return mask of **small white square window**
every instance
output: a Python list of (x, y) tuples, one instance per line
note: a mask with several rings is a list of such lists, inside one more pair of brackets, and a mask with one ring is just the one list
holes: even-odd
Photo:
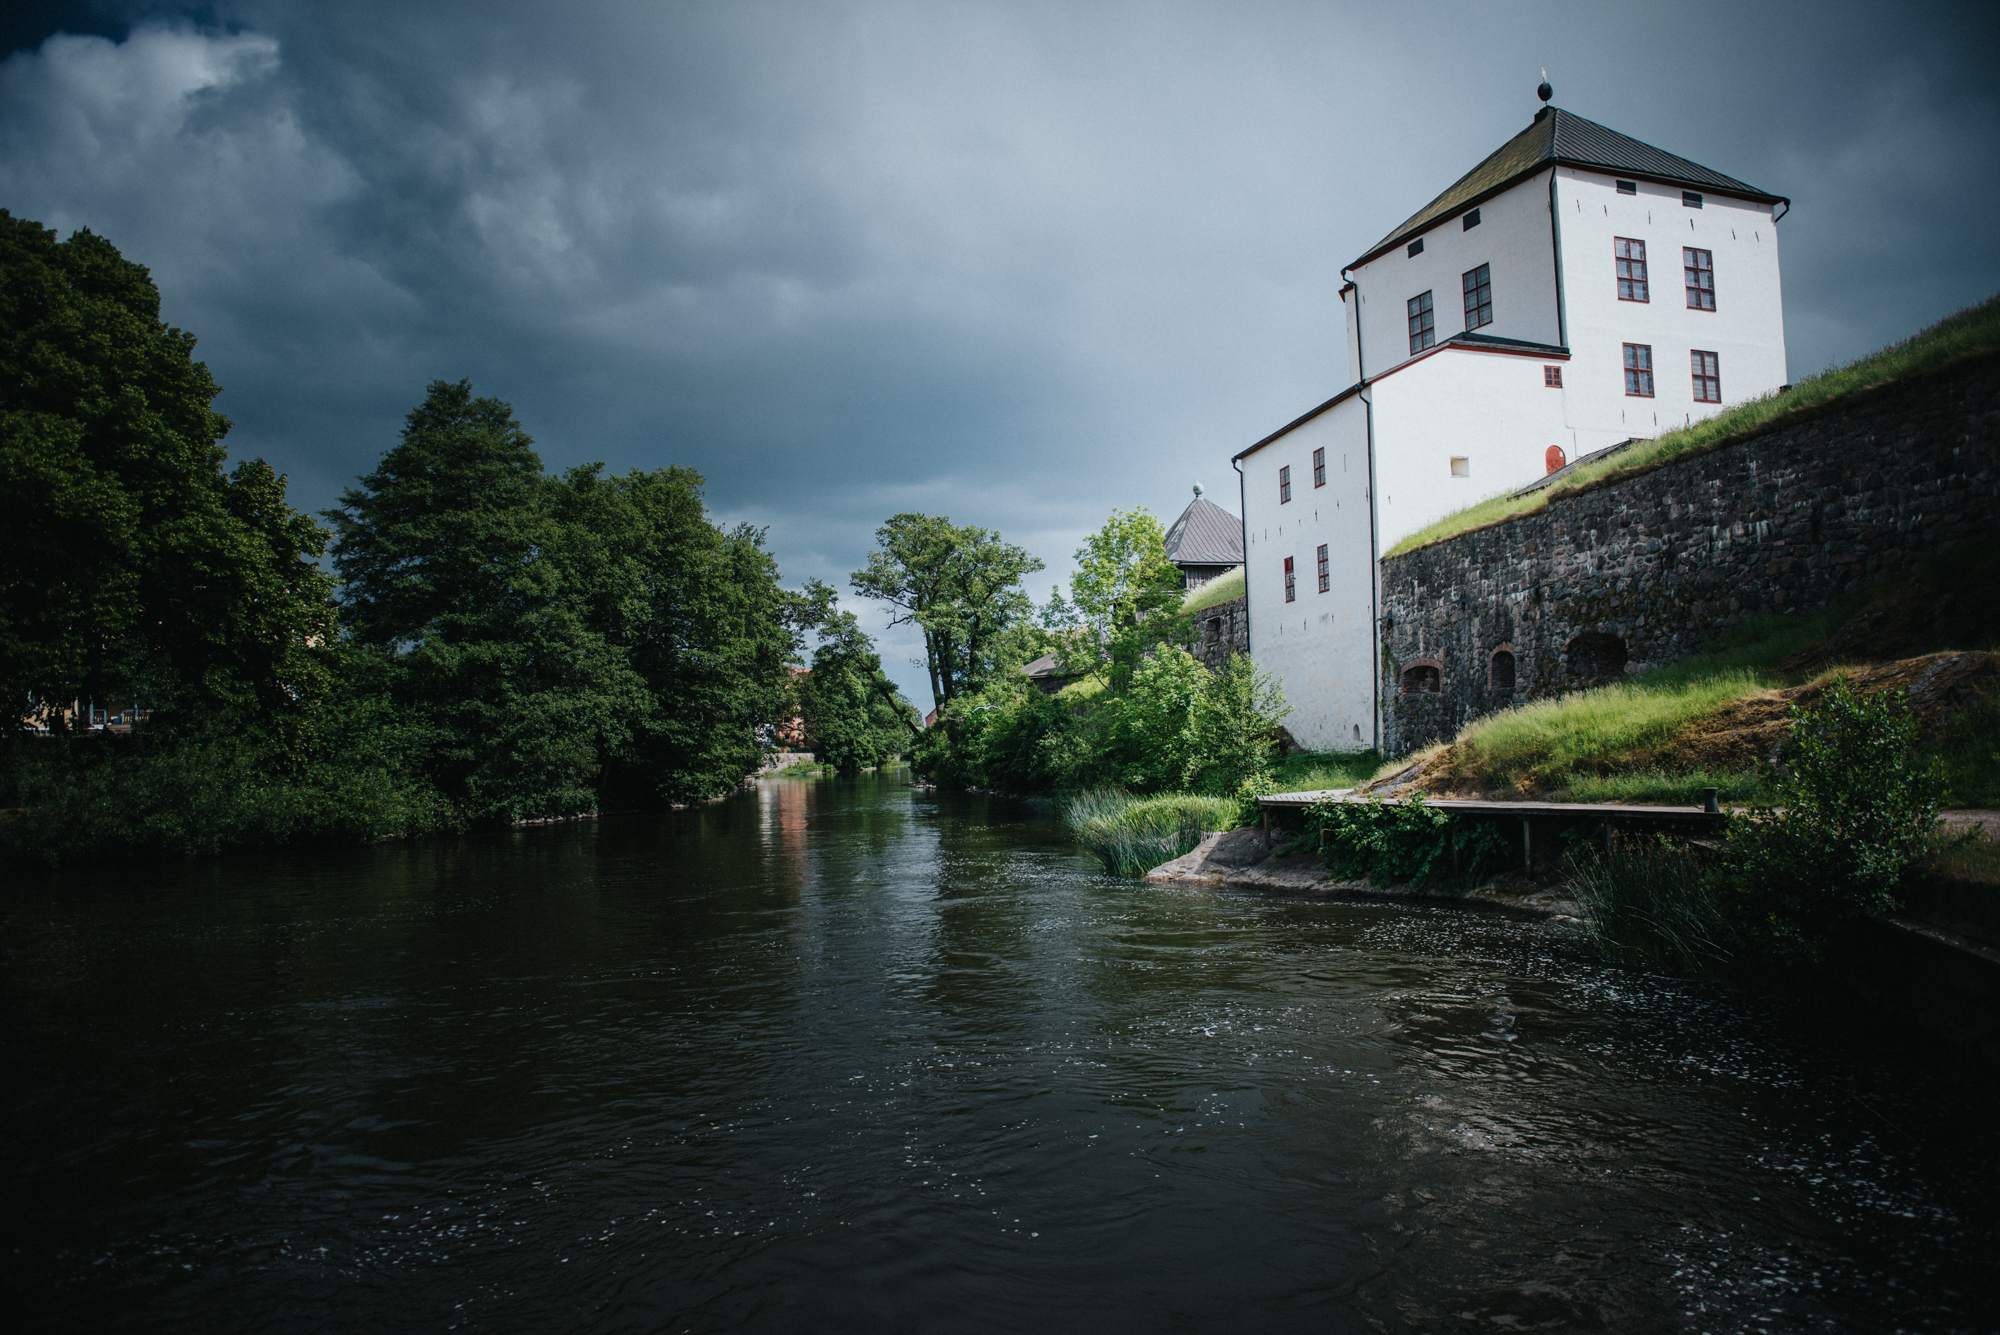
[(1470, 477), (1469, 458), (1465, 457), (1450, 457), (1450, 475), (1454, 477)]

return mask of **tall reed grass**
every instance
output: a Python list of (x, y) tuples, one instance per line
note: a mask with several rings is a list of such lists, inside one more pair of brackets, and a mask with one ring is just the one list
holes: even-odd
[(1159, 865), (1194, 850), (1205, 833), (1233, 828), (1238, 823), (1239, 805), (1234, 798), (1184, 794), (1166, 794), (1141, 798), (1119, 789), (1095, 789), (1076, 794), (1063, 804), (1063, 817), (1080, 843), (1096, 855), (1108, 871), (1121, 876), (1140, 876)]
[(1709, 971), (1728, 959), (1730, 935), (1719, 898), (1719, 884), (1709, 857), (1695, 847), (1656, 840), (1617, 840), (1609, 851), (1585, 850), (1573, 856), (1568, 884), (1572, 894), (1585, 911), (1586, 930), (1599, 950), (1609, 958), (1629, 963), (1676, 966), (1692, 972)]

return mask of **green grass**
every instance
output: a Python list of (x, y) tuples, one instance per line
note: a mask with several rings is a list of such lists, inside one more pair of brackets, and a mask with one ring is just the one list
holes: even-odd
[(1970, 839), (1943, 837), (1934, 841), (1933, 848), (1917, 860), (1916, 866), (1919, 872), (1935, 878), (1977, 885), (2000, 885), (2000, 844), (1982, 837)]
[(1136, 797), (1120, 789), (1097, 789), (1076, 794), (1063, 804), (1063, 817), (1080, 843), (1097, 856), (1108, 872), (1124, 876), (1140, 876), (1156, 866), (1192, 851), (1205, 833), (1235, 828), (1240, 810), (1234, 798), (1183, 794)]
[(1635, 445), (1611, 458), (1580, 468), (1565, 482), (1523, 497), (1494, 497), (1447, 516), (1399, 541), (1386, 555), (1394, 556), (1495, 522), (1541, 511), (1556, 499), (1616, 477), (1703, 452), (1741, 433), (1759, 428), (1789, 414), (1891, 380), (1938, 367), (1971, 353), (2000, 347), (2000, 295), (1966, 309), (1911, 337), (1856, 361), (1802, 380), (1782, 395), (1774, 393), (1742, 403), (1706, 420)]
[(1382, 763), (1380, 753), (1371, 750), (1351, 753), (1332, 752), (1326, 753), (1303, 752), (1288, 756), (1272, 775), (1274, 791), (1291, 792), (1352, 788), (1373, 776)]
[(1183, 602), (1183, 613), (1193, 615), (1224, 602), (1243, 597), (1245, 592), (1245, 577), (1243, 567), (1237, 567), (1187, 592)]
[(1715, 878), (1703, 855), (1690, 847), (1653, 840), (1618, 840), (1608, 852), (1583, 851), (1571, 864), (1568, 889), (1585, 911), (1584, 922), (1594, 945), (1609, 958), (1635, 964), (1674, 965), (1693, 971), (1707, 971), (1728, 958), (1730, 934), (1718, 900)]
[(1712, 771), (1697, 768), (1669, 773), (1658, 769), (1643, 769), (1605, 775), (1573, 774), (1569, 777), (1566, 800), (1578, 803), (1635, 803), (1669, 805), (1700, 805), (1705, 788), (1716, 787), (1720, 802), (1749, 802), (1769, 800), (1768, 786), (1756, 770)]
[(1629, 681), (1520, 706), (1476, 720), (1457, 737), (1457, 772), (1490, 787), (1507, 787), (1526, 777), (1542, 787), (1566, 788), (1571, 801), (1692, 801), (1702, 788), (1715, 785), (1729, 800), (1746, 800), (1758, 794), (1754, 774), (1712, 774), (1697, 770), (1665, 773), (1654, 767), (1600, 776), (1596, 768), (1623, 755), (1663, 745), (1694, 720), (1759, 691), (1796, 683), (1796, 676), (1780, 672), (1776, 666), (1793, 652), (1823, 640), (1853, 612), (1856, 600), (1810, 615), (1776, 615), (1754, 618), (1729, 629), (1708, 651), (1661, 666)]
[(1986, 808), (2000, 807), (2000, 698), (1988, 698), (1956, 719), (1941, 750), (1951, 802), (1956, 806)]

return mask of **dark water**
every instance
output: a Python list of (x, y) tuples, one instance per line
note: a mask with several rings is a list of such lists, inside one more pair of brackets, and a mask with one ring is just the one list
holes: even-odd
[(2000, 1199), (1991, 1087), (1834, 1013), (1804, 1019), (1714, 988), (1604, 969), (1555, 929), (1488, 916), (1168, 890), (1098, 877), (1044, 810), (1018, 803), (923, 796), (889, 779), (785, 781), (705, 811), (419, 846), (68, 875), (4, 890), (4, 1288), (12, 1328), (244, 1331), (1351, 1330), (1994, 1330)]

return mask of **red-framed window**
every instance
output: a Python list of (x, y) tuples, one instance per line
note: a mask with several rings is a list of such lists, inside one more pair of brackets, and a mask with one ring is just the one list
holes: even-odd
[(1287, 555), (1284, 559), (1284, 579), (1285, 601), (1292, 602), (1296, 600), (1296, 586), (1295, 579), (1294, 558)]
[(1544, 365), (1544, 387), (1563, 388), (1562, 371), (1561, 366)]
[(1288, 503), (1292, 499), (1291, 488), (1290, 469), (1288, 465), (1280, 467), (1279, 474), (1279, 488), (1281, 504)]
[(1650, 345), (1627, 344), (1623, 344), (1623, 359), (1626, 394), (1630, 396), (1654, 397), (1652, 350)]
[(1408, 300), (1407, 304), (1410, 354), (1415, 354), (1434, 345), (1435, 337), (1433, 294), (1430, 290)]
[(1330, 591), (1330, 565), (1327, 545), (1323, 544), (1317, 547), (1317, 569), (1318, 591), (1324, 593)]
[(1614, 238), (1614, 253), (1618, 295), (1619, 299), (1640, 302), (1649, 302), (1649, 289), (1645, 241), (1626, 238)]
[(1326, 483), (1325, 448), (1314, 449), (1312, 456), (1314, 487), (1323, 487)]
[(1691, 352), (1691, 363), (1693, 396), (1696, 402), (1721, 403), (1718, 354), (1714, 352), (1697, 350)]
[(1683, 247), (1685, 288), (1688, 308), (1711, 311), (1716, 310), (1712, 251)]
[(1465, 328), (1469, 331), (1493, 322), (1493, 310), (1490, 274), (1490, 265), (1483, 264), (1462, 275), (1466, 323)]

